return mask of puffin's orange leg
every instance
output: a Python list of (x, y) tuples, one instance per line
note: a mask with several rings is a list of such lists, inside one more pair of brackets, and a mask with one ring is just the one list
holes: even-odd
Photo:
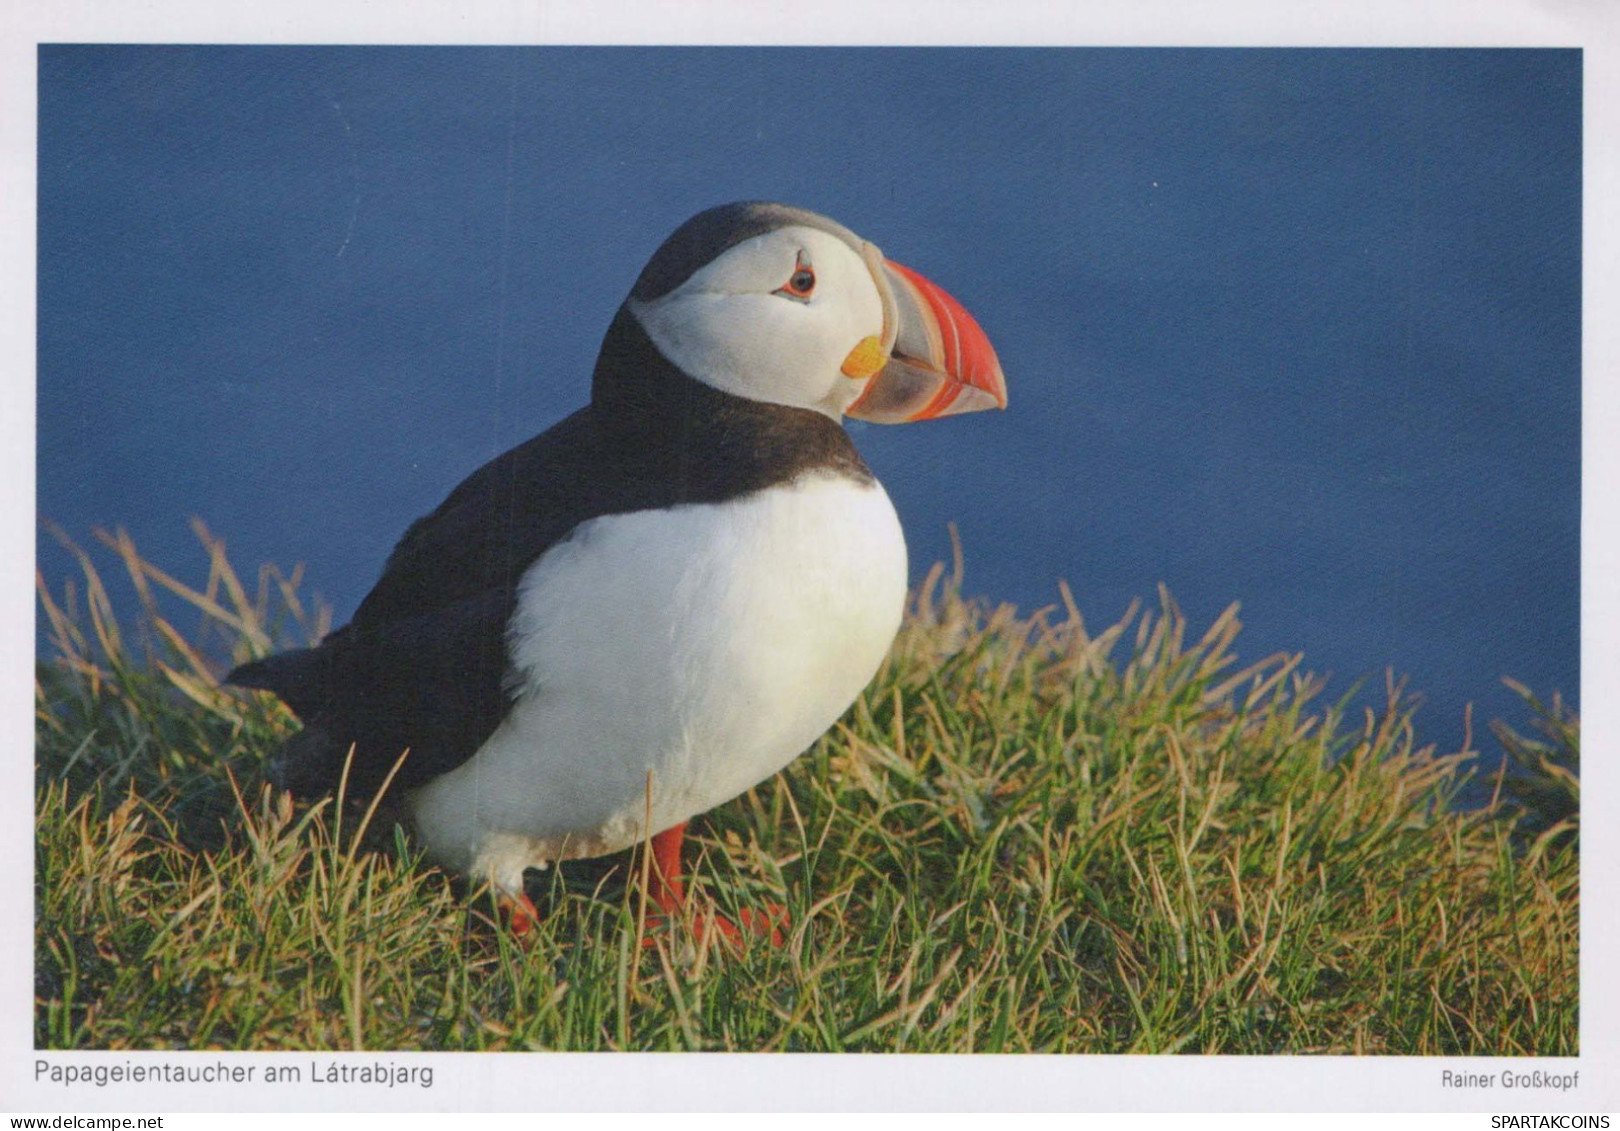
[(675, 915), (684, 904), (685, 895), (681, 872), (681, 852), (686, 826), (684, 822), (654, 836), (652, 840), (653, 857), (649, 898), (666, 915)]
[(525, 893), (520, 892), (515, 896), (502, 895), (498, 900), (498, 906), (508, 914), (511, 933), (520, 939), (539, 923), (539, 913)]
[[(658, 909), (656, 920), (673, 920), (680, 915), (685, 903), (685, 892), (681, 874), (681, 851), (686, 825), (682, 823), (654, 836), (652, 840), (653, 859), (651, 869), (649, 899)], [(766, 938), (775, 946), (783, 946), (785, 939), (783, 933), (789, 922), (785, 907), (771, 904), (763, 912), (746, 909), (740, 915), (740, 926), (712, 911), (701, 913), (694, 919), (694, 927), (700, 935), (710, 921), (716, 931), (735, 948), (740, 948), (747, 938)], [(652, 938), (647, 938), (643, 945), (653, 946)]]

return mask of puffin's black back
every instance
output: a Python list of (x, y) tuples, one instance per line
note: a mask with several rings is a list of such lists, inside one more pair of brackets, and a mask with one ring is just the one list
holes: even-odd
[[(659, 354), (635, 318), (622, 308), (609, 328), (594, 374), (591, 404), (541, 435), (490, 462), (456, 488), (437, 509), (410, 526), (351, 622), (314, 648), (285, 653), (242, 666), (226, 677), (232, 684), (274, 691), (304, 720), (306, 732), (288, 744), (276, 766), (279, 785), (307, 795), (334, 789), (350, 744), (356, 747), (348, 786), (358, 798), (376, 791), (403, 750), (411, 751), (396, 777), (397, 787), (419, 785), (464, 763), (484, 743), (510, 708), (506, 636), (520, 578), (538, 558), (589, 519), (640, 510), (724, 502), (819, 469), (871, 481), (871, 475), (841, 426), (817, 412), (750, 401), (718, 391), (685, 375)], [(704, 249), (691, 243), (668, 271), (684, 270)]]

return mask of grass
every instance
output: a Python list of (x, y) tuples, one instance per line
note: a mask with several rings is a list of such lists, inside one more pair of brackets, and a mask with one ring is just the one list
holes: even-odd
[(964, 599), (940, 568), (920, 587), (888, 663), (843, 720), (787, 771), (697, 823), (688, 862), (701, 894), (726, 910), (778, 901), (793, 914), (788, 945), (736, 954), (710, 939), (639, 947), (635, 857), (544, 872), (536, 895), (544, 920), (524, 943), (494, 925), (489, 901), (423, 864), (389, 820), (329, 801), (301, 807), (263, 785), (263, 764), (297, 722), (272, 697), (217, 687), (225, 663), (324, 632), (324, 620), (300, 602), (297, 578), (266, 568), (251, 587), (232, 571), (221, 545), (201, 528), (209, 580), (193, 590), (144, 561), (127, 535), (101, 537), (133, 582), (140, 608), (121, 624), (92, 554), (79, 550), (79, 583), (40, 592), (55, 655), (38, 666), (36, 1043), (51, 1048), (446, 1049), (1443, 1054), (1572, 1055), (1577, 1051), (1578, 723), (1560, 705), (1528, 701), (1541, 737), (1496, 730), (1517, 768), (1498, 777), (1490, 806), (1465, 811), (1453, 803), (1478, 759), (1416, 747), (1406, 696), (1392, 683), (1382, 713), (1325, 703), (1296, 655), (1237, 665), (1235, 609), (1195, 637), (1169, 597), (1092, 633), (1072, 604), (1028, 617)]

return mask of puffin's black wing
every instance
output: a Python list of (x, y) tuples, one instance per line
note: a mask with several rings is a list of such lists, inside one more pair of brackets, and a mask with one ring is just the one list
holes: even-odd
[(395, 548), (376, 586), (362, 602), (353, 620), (314, 648), (283, 653), (239, 667), (227, 677), (230, 683), (273, 691), (301, 717), (307, 732), (287, 747), (275, 769), (281, 785), (308, 795), (335, 788), (351, 743), (355, 748), (348, 786), (355, 797), (375, 792), (403, 750), (411, 751), (395, 779), (400, 788), (424, 783), (468, 760), (499, 724), (508, 709), (506, 631), (516, 604), (516, 586), (526, 568), (583, 522), (601, 515), (635, 509), (646, 502), (633, 461), (615, 460), (604, 448), (588, 408), (486, 465), (458, 486), (434, 512), (414, 522)]
[(355, 748), (347, 785), (350, 797), (366, 797), (377, 791), (400, 753), (410, 751), (395, 780), (402, 786), (420, 784), (459, 765), (473, 754), (504, 717), (507, 706), (501, 683), (505, 667), (504, 632), (509, 598), (497, 590), (416, 616), (395, 619), (363, 630), (352, 624), (333, 633), (316, 647), (283, 653), (238, 668), (228, 676), (229, 683), (273, 691), (299, 715), (306, 729), (285, 747), (272, 766), (277, 784), (302, 796), (320, 795), (338, 786), (350, 747)]

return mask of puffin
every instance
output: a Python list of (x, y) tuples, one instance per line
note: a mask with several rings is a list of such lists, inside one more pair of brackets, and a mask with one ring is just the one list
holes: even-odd
[[(984, 330), (947, 292), (828, 217), (782, 203), (738, 202), (705, 210), (677, 227), (646, 264), (605, 332), (586, 407), (479, 469), (406, 530), (350, 622), (314, 645), (237, 666), (226, 682), (275, 694), (303, 724), (270, 762), (273, 784), (298, 796), (387, 797), (429, 862), (491, 888), (518, 934), (536, 922), (523, 874), (568, 859), (608, 855), (651, 840), (648, 917), (672, 918), (686, 909), (679, 854), (687, 822), (780, 772), (839, 719), (877, 672), (900, 626), (908, 588), (907, 548), (894, 506), (843, 427), (843, 418), (900, 424), (1007, 406), (1006, 379)], [(765, 934), (781, 942), (779, 910), (738, 924), (702, 914), (729, 938)]]

